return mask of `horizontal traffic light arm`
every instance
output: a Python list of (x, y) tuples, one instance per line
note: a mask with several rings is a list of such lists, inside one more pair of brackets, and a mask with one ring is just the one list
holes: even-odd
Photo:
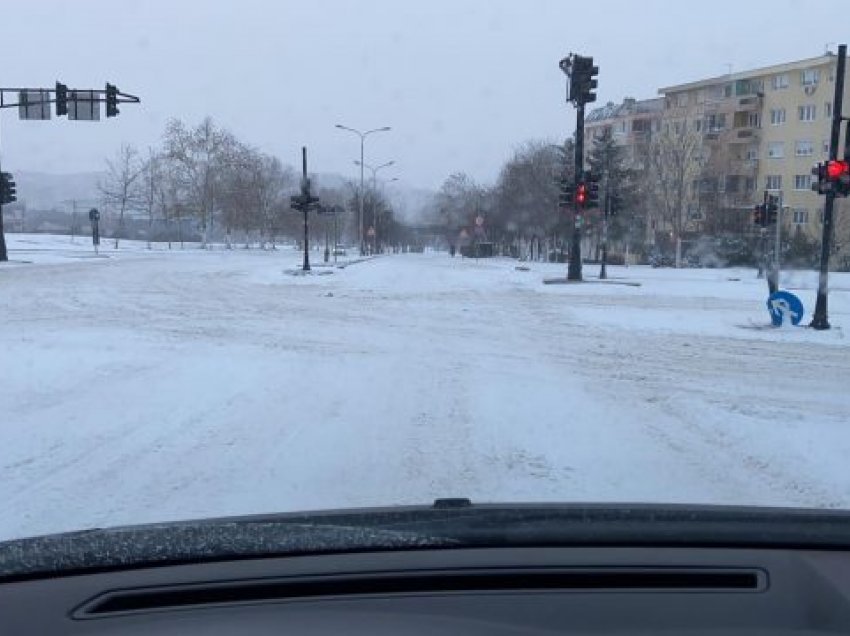
[[(9, 108), (16, 108), (22, 106), (33, 106), (43, 104), (55, 104), (57, 100), (55, 99), (56, 88), (14, 88), (4, 87), (0, 89), (0, 109)], [(105, 103), (107, 91), (103, 89), (90, 89), (68, 88), (68, 96), (67, 101), (88, 102), (98, 102)], [(20, 92), (38, 92), (50, 94), (52, 98), (44, 100), (28, 101), (24, 103), (17, 101)], [(118, 91), (116, 94), (116, 103), (140, 103), (140, 97)], [(94, 94), (94, 99), (84, 98), (79, 98), (72, 100), (70, 96), (71, 92)], [(14, 93), (16, 101), (10, 102), (6, 100), (6, 93)]]

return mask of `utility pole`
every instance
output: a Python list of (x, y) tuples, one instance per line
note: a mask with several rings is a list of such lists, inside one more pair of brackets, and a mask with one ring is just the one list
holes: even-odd
[[(828, 274), (833, 228), (833, 216), (836, 194), (833, 188), (826, 192), (823, 225), (819, 280), (815, 311), (809, 327), (819, 330), (831, 329), (828, 320)], [(840, 141), (840, 130), (842, 118), (844, 84), (847, 46), (843, 44), (838, 47), (837, 71), (835, 81), (835, 90), (833, 102), (833, 117), (830, 140), (829, 157), (830, 161), (835, 161), (838, 156), (838, 148)], [(845, 157), (849, 148), (845, 146)], [(850, 137), (850, 128), (847, 135)]]

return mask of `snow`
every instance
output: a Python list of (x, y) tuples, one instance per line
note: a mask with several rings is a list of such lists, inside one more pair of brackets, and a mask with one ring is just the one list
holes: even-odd
[[(0, 266), (1, 350), (0, 539), (91, 527), (238, 514), (429, 502), (438, 497), (465, 496), (477, 501), (586, 501), (675, 502), (850, 507), (850, 394), (845, 389), (850, 359), (844, 332), (850, 323), (850, 275), (831, 275), (830, 332), (798, 328), (767, 329), (766, 286), (751, 270), (684, 270), (610, 267), (611, 278), (641, 283), (639, 287), (593, 283), (598, 267), (585, 265), (585, 285), (543, 285), (543, 279), (564, 275), (565, 265), (530, 264), (530, 271), (518, 271), (514, 260), (469, 261), (439, 253), (386, 255), (319, 276), (286, 275), (301, 264), (297, 250), (145, 249), (144, 243), (122, 242), (118, 251), (106, 240), (97, 259), (82, 238), (8, 235), (13, 263)], [(811, 311), (814, 302), (816, 274), (797, 271), (782, 278)]]

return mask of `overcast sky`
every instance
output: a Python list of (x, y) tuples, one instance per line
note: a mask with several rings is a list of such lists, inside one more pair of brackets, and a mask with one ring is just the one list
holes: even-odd
[(140, 105), (122, 105), (120, 117), (95, 123), (66, 121), (20, 122), (16, 110), (3, 110), (0, 127), (3, 169), (72, 172), (103, 169), (104, 159), (126, 140), (143, 148), (158, 143), (167, 120), (173, 116), (194, 124), (207, 114), (248, 142), (295, 165), (302, 145), (308, 145), (312, 171), (354, 174), (360, 146), (355, 135), (333, 128), (336, 123), (362, 129), (389, 126), (394, 130), (369, 137), (366, 144), (367, 163), (398, 162), (382, 174), (410, 185), (435, 188), (453, 171), (465, 170), (479, 181), (492, 182), (514, 147), (529, 138), (562, 139), (573, 131), (574, 111), (564, 103), (565, 80), (557, 61), (571, 51), (593, 55), (599, 68), (599, 102), (655, 96), (658, 87), (723, 74), (731, 63), (734, 71), (823, 54), (827, 43), (849, 39), (844, 18), (825, 22), (821, 8), (798, 1), (726, 2), (613, 1), (602, 2), (461, 0), (393, 1), (347, 0), (240, 0), (236, 2), (189, 0), (37, 0), (3, 1), (2, 86), (52, 86), (57, 79), (74, 88), (102, 88), (107, 80), (143, 99)]

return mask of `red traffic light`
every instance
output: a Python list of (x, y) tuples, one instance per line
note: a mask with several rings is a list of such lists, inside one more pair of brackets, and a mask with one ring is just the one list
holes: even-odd
[(578, 186), (576, 193), (576, 201), (580, 204), (584, 204), (587, 199), (587, 186), (583, 183)]
[(826, 166), (827, 176), (829, 180), (836, 180), (846, 175), (850, 175), (850, 164), (846, 161), (834, 160), (836, 161), (828, 161)]

